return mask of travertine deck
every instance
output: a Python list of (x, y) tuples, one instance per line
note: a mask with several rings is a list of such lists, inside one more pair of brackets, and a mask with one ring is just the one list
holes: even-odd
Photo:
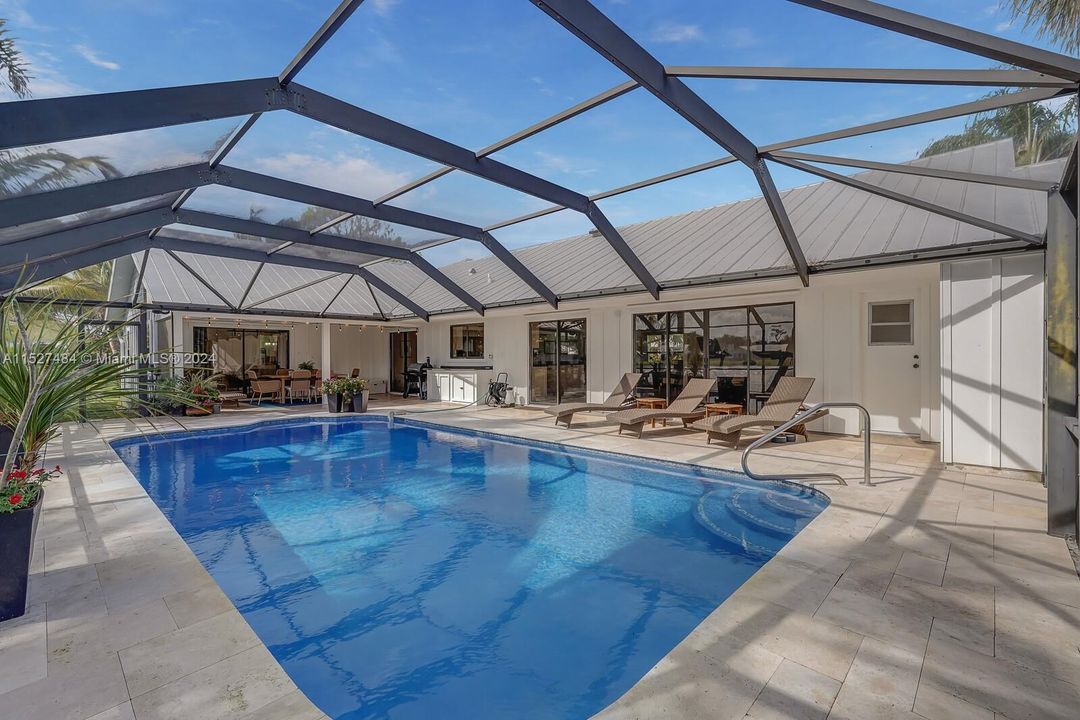
[[(832, 497), (832, 505), (602, 716), (614, 718), (904, 718), (942, 720), (973, 718), (1069, 718), (1080, 717), (1080, 583), (1063, 541), (1045, 536), (1045, 490), (1028, 476), (975, 468), (946, 468), (936, 461), (937, 447), (907, 441), (875, 442), (874, 488), (858, 487), (861, 444), (855, 439), (815, 436), (810, 443), (768, 449), (758, 461), (763, 471), (826, 466), (852, 479), (851, 487), (820, 486)], [(303, 720), (322, 717), (295, 687), (96, 431), (69, 427), (51, 455), (68, 473), (49, 490), (35, 557), (31, 610), (26, 617), (0, 625), (0, 703), (4, 717), (66, 720), (140, 718)], [(597, 416), (583, 416), (574, 429), (555, 428), (549, 416), (521, 410), (469, 410), (425, 415), (426, 420), (588, 447), (735, 468), (738, 453), (704, 445), (703, 434), (674, 429), (647, 431), (643, 441), (619, 436)], [(183, 421), (191, 427), (240, 422), (283, 414), (265, 409)], [(126, 430), (120, 421), (98, 426), (110, 437)]]

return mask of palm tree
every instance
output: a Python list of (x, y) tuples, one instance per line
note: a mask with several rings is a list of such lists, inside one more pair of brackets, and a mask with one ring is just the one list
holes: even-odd
[(103, 156), (76, 156), (50, 148), (32, 147), (0, 151), (0, 197), (53, 190), (68, 186), (81, 180), (113, 179), (124, 175)]
[(0, 87), (5, 87), (15, 94), (18, 98), (25, 98), (29, 96), (29, 83), (30, 77), (27, 66), (14, 40), (10, 35), (6, 25), (7, 21), (0, 17)]
[(1080, 54), (1080, 0), (1010, 0), (1012, 16), (1015, 20), (1023, 17), (1025, 28), (1036, 26), (1038, 36), (1059, 46), (1064, 52), (1074, 55)]
[(27, 290), (27, 295), (86, 301), (103, 301), (107, 299), (112, 269), (112, 260), (84, 267), (48, 281)]
[[(1001, 108), (989, 113), (977, 115), (970, 119), (960, 133), (948, 135), (932, 142), (919, 154), (921, 158), (1005, 138), (1013, 138), (1016, 165), (1027, 165), (1065, 156), (1071, 150), (1075, 137), (1077, 104), (1074, 96), (1056, 110), (1046, 104), (1030, 103)], [(999, 90), (989, 96), (1004, 94), (1008, 91)]]

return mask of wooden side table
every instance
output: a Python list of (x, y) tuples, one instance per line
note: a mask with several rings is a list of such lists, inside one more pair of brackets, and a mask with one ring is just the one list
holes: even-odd
[[(636, 398), (635, 405), (636, 408), (654, 409), (665, 409), (668, 405), (667, 400), (663, 398), (651, 397)], [(651, 419), (651, 427), (655, 429), (656, 419)], [(661, 419), (662, 424), (666, 427), (666, 419)]]
[(722, 402), (720, 403), (710, 403), (705, 405), (705, 417), (712, 415), (742, 415), (742, 406), (737, 403), (732, 403)]

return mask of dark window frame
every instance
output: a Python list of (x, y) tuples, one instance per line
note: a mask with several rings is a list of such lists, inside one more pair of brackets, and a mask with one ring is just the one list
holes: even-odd
[[(465, 323), (450, 325), (449, 333), (450, 335), (450, 353), (449, 357), (454, 360), (476, 360), (485, 358), (485, 325), (482, 321), (478, 323)], [(479, 349), (478, 354), (469, 354), (464, 342), (460, 348), (455, 346), (455, 329), (462, 328), (476, 328), (478, 327), (480, 331), (479, 338)], [(469, 336), (462, 334), (460, 340), (475, 339), (477, 336)], [(459, 348), (463, 354), (457, 355)]]

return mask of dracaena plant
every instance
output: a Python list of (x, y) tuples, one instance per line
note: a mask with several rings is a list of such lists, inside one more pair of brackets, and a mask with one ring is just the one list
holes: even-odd
[[(24, 471), (28, 478), (38, 464), (47, 443), (59, 433), (61, 423), (80, 419), (83, 414), (121, 416), (137, 414), (149, 406), (147, 371), (139, 367), (138, 357), (119, 355), (120, 339), (125, 327), (87, 323), (95, 316), (92, 309), (65, 316), (63, 324), (56, 322), (56, 309), (51, 302), (19, 303), (16, 290), (6, 297), (0, 305), (0, 422), (14, 431), (1, 477), (0, 491)], [(176, 398), (183, 404), (187, 398)]]

